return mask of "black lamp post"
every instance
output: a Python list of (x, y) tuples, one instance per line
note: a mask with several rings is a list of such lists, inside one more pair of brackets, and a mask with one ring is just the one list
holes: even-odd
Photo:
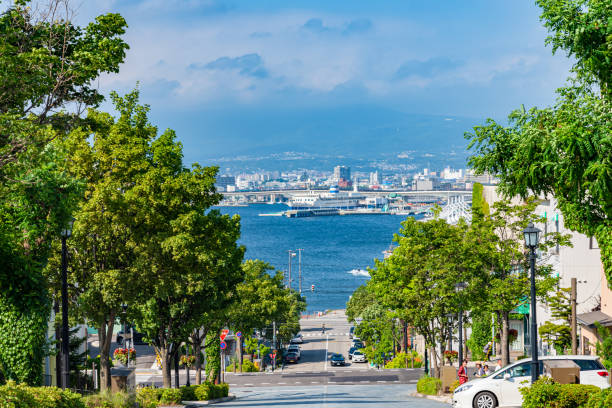
[(127, 304), (123, 303), (121, 305), (123, 313), (123, 346), (126, 351), (127, 351), (126, 356), (126, 367), (129, 367), (129, 350), (128, 345), (127, 324)]
[(68, 306), (67, 264), (67, 239), (71, 236), (73, 220), (70, 220), (66, 229), (63, 230), (61, 235), (62, 243), (61, 268), (61, 284), (62, 306), (61, 360), (62, 369), (61, 374), (61, 387), (65, 389), (69, 388), (69, 337)]
[[(460, 301), (459, 303), (460, 306), (458, 316), (458, 330), (459, 348), (458, 355), (459, 367), (463, 362), (464, 357), (463, 354), (463, 327), (462, 323), (463, 319), (463, 314), (462, 305)], [(460, 282), (455, 285), (456, 292), (461, 292), (468, 285), (464, 282)]]
[(530, 252), (531, 294), (531, 314), (530, 318), (531, 322), (531, 345), (532, 363), (531, 371), (532, 383), (538, 379), (539, 375), (539, 369), (537, 343), (536, 301), (535, 268), (536, 255), (535, 251), (538, 245), (539, 236), (540, 230), (531, 223), (524, 229), (525, 248), (529, 248)]

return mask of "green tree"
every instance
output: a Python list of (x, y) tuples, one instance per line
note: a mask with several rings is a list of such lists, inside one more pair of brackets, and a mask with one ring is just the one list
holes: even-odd
[(468, 310), (466, 299), (469, 299), (470, 287), (458, 294), (455, 289), (456, 282), (468, 280), (472, 273), (470, 269), (476, 265), (464, 262), (466, 253), (465, 236), (468, 227), (463, 221), (455, 226), (447, 224), (445, 220), (437, 219), (422, 222), (409, 217), (402, 225), (400, 232), (394, 239), (399, 245), (388, 258), (382, 261), (377, 260), (374, 268), (370, 270), (371, 279), (370, 283), (379, 302), (387, 309), (395, 310), (398, 316), (405, 320), (425, 338), (426, 346), (430, 349), (435, 374), (439, 373), (439, 369), (449, 336), (448, 314), (457, 314), (459, 307)]
[(99, 17), (84, 29), (72, 25), (65, 16), (54, 14), (54, 3), (50, 7), (51, 13), (40, 13), (47, 18), (35, 18), (24, 1), (18, 1), (0, 15), (0, 133), (0, 370), (5, 378), (37, 385), (42, 381), (42, 363), (50, 307), (46, 282), (42, 270), (52, 249), (52, 242), (59, 239), (59, 233), (66, 225), (80, 193), (80, 184), (63, 171), (62, 164), (66, 157), (54, 141), (61, 137), (77, 115), (57, 112), (69, 103), (86, 105), (99, 103), (101, 99), (91, 82), (103, 72), (115, 72), (123, 59), (127, 46), (120, 37), (125, 31), (125, 20), (115, 13)]
[(471, 315), (471, 335), (467, 342), (468, 347), (471, 351), (473, 360), (483, 360), (485, 356), (483, 351), (485, 346), (492, 340), (492, 317), (491, 312), (485, 309), (486, 310), (475, 310)]
[(612, 165), (612, 154), (612, 90), (610, 86), (612, 75), (612, 6), (608, 0), (538, 0), (537, 4), (542, 8), (542, 19), (550, 34), (546, 43), (553, 45), (553, 51), (563, 50), (575, 60), (572, 70), (575, 74), (568, 86), (557, 91), (558, 99), (554, 107), (543, 109), (517, 109), (510, 114), (507, 127), (489, 119), (484, 126), (476, 126), (473, 133), (466, 134), (473, 154), (468, 161), (477, 172), (489, 172), (499, 177), (501, 190), (509, 196), (519, 195), (525, 197), (531, 194), (554, 195), (564, 218), (564, 224), (573, 230), (596, 237), (601, 251), (601, 257), (609, 285), (612, 281)]
[[(501, 325), (500, 330), (501, 356), (503, 365), (509, 364), (509, 314), (526, 298), (530, 296), (530, 284), (528, 258), (524, 252), (522, 230), (531, 222), (537, 223), (538, 217), (534, 212), (538, 202), (531, 197), (521, 204), (513, 205), (509, 202), (502, 200), (493, 204), (490, 217), (475, 213), (470, 230), (470, 246), (479, 247), (473, 256), (469, 258), (469, 262), (477, 261), (480, 270), (474, 276), (474, 288), (480, 288), (482, 292), (475, 297), (487, 301), (474, 304), (475, 309), (493, 312), (498, 316)], [(552, 289), (557, 280), (551, 276), (551, 268), (547, 263), (547, 249), (558, 243), (563, 246), (569, 244), (569, 238), (553, 232), (541, 237), (540, 248), (543, 254), (538, 263), (536, 270), (538, 296), (543, 297)]]
[(365, 309), (372, 305), (377, 303), (376, 299), (376, 295), (369, 286), (365, 284), (358, 287), (353, 293), (351, 297), (347, 303), (346, 310), (347, 318), (349, 322), (355, 323), (356, 319), (364, 317), (362, 315)]
[(541, 336), (546, 339), (548, 343), (553, 345), (558, 354), (563, 354), (571, 345), (571, 315), (570, 288), (560, 288), (556, 293), (548, 298), (548, 305), (551, 311), (551, 316), (558, 323), (547, 321), (538, 329)]

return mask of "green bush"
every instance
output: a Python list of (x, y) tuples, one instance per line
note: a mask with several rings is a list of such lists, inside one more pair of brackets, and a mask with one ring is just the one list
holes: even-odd
[(195, 392), (196, 400), (201, 401), (212, 399), (211, 396), (211, 390), (210, 383), (202, 383), (204, 384), (197, 385), (195, 389)]
[(587, 404), (586, 403), (586, 408), (605, 408), (612, 407), (612, 391), (609, 387), (608, 389), (604, 389), (596, 393), (591, 394)]
[(137, 401), (142, 408), (153, 408), (157, 407), (163, 389), (160, 388), (145, 387), (137, 389), (136, 393), (136, 397)]
[(21, 408), (85, 408), (85, 405), (80, 395), (67, 390), (63, 390), (56, 387), (31, 387), (24, 385), (18, 385), (10, 380), (6, 385), (0, 386), (0, 407)]
[(102, 391), (102, 392), (83, 397), (83, 401), (88, 408), (133, 408), (136, 401), (136, 397), (134, 394), (123, 392)]
[[(386, 363), (385, 368), (389, 369), (394, 368), (421, 368), (422, 364), (422, 359), (415, 351), (414, 355), (409, 354), (401, 352), (397, 354), (395, 358)], [(414, 362), (412, 365), (412, 360), (414, 357)]]
[(531, 386), (519, 388), (523, 398), (523, 408), (580, 408), (585, 407), (591, 396), (595, 394), (599, 394), (600, 390), (598, 387), (592, 385), (570, 384), (561, 384), (554, 382), (550, 377), (542, 377)]
[(419, 379), (417, 383), (417, 392), (422, 394), (433, 395), (437, 395), (440, 391), (442, 387), (441, 381), (437, 378), (433, 377), (425, 376)]
[(225, 383), (223, 383), (218, 386), (220, 390), (220, 398), (225, 397), (227, 397), (229, 394), (229, 384)]
[(245, 372), (257, 372), (260, 370), (259, 369), (252, 361), (248, 360), (244, 360), (242, 366), (242, 371)]
[(161, 395), (160, 402), (162, 404), (180, 404), (182, 400), (182, 394), (180, 389), (170, 388), (164, 388)]
[(182, 401), (195, 401), (196, 399), (195, 391), (197, 386), (193, 385), (195, 386), (184, 386), (180, 387)]

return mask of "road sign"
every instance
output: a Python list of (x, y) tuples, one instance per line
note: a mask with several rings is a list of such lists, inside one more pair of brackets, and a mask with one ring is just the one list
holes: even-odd
[(239, 330), (236, 334), (236, 335), (238, 338), (242, 337), (242, 334)]
[(227, 346), (227, 345), (223, 340), (220, 344), (220, 346), (221, 350), (225, 350)]
[(229, 330), (227, 329), (223, 329), (221, 332), (220, 338), (222, 342), (223, 341), (224, 341), (229, 332)]

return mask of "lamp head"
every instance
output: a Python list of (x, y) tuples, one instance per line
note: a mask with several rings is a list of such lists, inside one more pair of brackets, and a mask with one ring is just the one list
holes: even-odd
[(532, 224), (534, 223), (530, 223), (523, 231), (525, 243), (525, 246), (531, 249), (535, 249), (538, 245), (539, 239), (539, 234), (541, 231)]

